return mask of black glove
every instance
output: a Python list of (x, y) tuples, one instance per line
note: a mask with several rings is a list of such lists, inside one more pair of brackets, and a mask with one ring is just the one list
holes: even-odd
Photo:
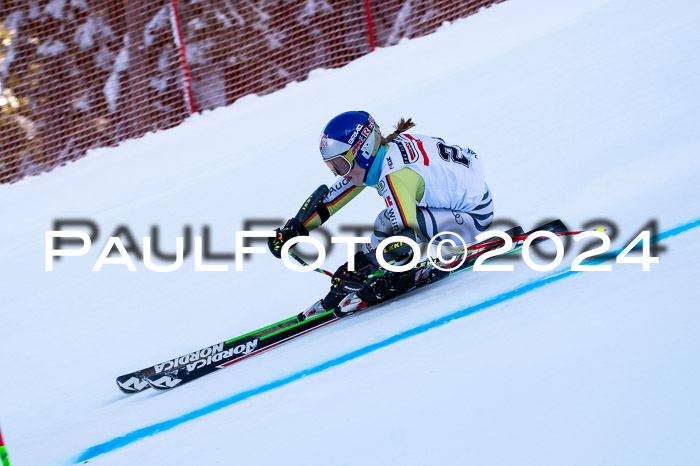
[(361, 289), (365, 278), (372, 273), (379, 269), (371, 263), (363, 252), (357, 252), (354, 258), (355, 266), (353, 271), (348, 271), (348, 264), (346, 263), (339, 267), (333, 275), (331, 290), (336, 290), (347, 294)]
[(276, 236), (268, 239), (268, 246), (272, 254), (277, 258), (281, 258), (281, 254), (282, 248), (285, 242), (297, 236), (308, 236), (309, 232), (299, 220), (292, 218), (287, 221), (284, 227), (275, 229)]
[(358, 251), (355, 255), (355, 271), (348, 271), (348, 267), (346, 263), (339, 267), (333, 275), (331, 287), (329, 293), (322, 300), (323, 307), (328, 310), (334, 310), (345, 296), (353, 292), (358, 292), (364, 287), (364, 283), (368, 275), (379, 269), (370, 262), (365, 254)]

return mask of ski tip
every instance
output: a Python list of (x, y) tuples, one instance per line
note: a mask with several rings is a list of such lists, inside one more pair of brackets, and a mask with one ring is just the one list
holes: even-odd
[(149, 383), (142, 377), (139, 377), (135, 375), (129, 376), (121, 376), (116, 379), (117, 385), (122, 392), (127, 394), (131, 394), (140, 392), (150, 387)]
[(168, 390), (173, 388), (179, 385), (183, 381), (174, 375), (162, 375), (150, 376), (146, 378), (148, 384), (153, 388), (157, 390)]

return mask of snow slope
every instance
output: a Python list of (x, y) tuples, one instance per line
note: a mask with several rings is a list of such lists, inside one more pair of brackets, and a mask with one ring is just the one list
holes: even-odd
[[(264, 97), (248, 96), (232, 106), (194, 117), (179, 127), (96, 152), (66, 167), (0, 189), (0, 261), (3, 304), (0, 310), (0, 423), (13, 465), (94, 464), (421, 464), (699, 464), (700, 408), (698, 364), (700, 319), (695, 300), (700, 208), (700, 139), (696, 114), (700, 104), (700, 5), (697, 1), (567, 0), (509, 0), (430, 35), (370, 54), (338, 70), (316, 71), (309, 80)], [(531, 271), (520, 261), (511, 273), (465, 273), (374, 311), (348, 319), (172, 392), (123, 396), (113, 377), (240, 334), (296, 313), (325, 292), (328, 282), (321, 275), (292, 273), (269, 255), (254, 258), (238, 273), (232, 260), (228, 272), (195, 272), (192, 257), (176, 272), (158, 274), (136, 260), (137, 273), (115, 264), (90, 272), (108, 235), (124, 224), (138, 241), (158, 225), (161, 248), (169, 252), (187, 224), (197, 237), (209, 225), (215, 252), (233, 252), (235, 232), (250, 218), (288, 218), (315, 187), (331, 180), (316, 151), (318, 133), (329, 118), (345, 109), (368, 109), (386, 131), (401, 116), (414, 116), (418, 131), (467, 145), (483, 156), (498, 215), (529, 227), (556, 216), (574, 230), (592, 220), (612, 219), (620, 231), (614, 247), (622, 247), (651, 219), (665, 235), (660, 263), (644, 274), (639, 266), (613, 263), (613, 272), (551, 275)], [(44, 235), (56, 219), (87, 218), (99, 224), (100, 234), (88, 256), (58, 260), (53, 272), (44, 272)], [(370, 223), (384, 203), (368, 191), (328, 224), (336, 235), (341, 224)], [(344, 261), (340, 249), (327, 258), (327, 269)]]

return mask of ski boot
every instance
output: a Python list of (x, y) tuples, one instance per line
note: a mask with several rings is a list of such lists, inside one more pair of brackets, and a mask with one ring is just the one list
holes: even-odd
[(358, 293), (352, 293), (344, 297), (339, 304), (334, 312), (336, 316), (340, 317), (349, 315), (369, 305), (369, 303), (360, 297), (359, 298)]
[(441, 278), (449, 273), (435, 268), (428, 260), (407, 271), (399, 272), (383, 271), (382, 275), (375, 275), (368, 278), (365, 282), (365, 286), (361, 290), (357, 292), (358, 297), (362, 299), (369, 304), (375, 304), (390, 298)]
[[(349, 306), (349, 303), (345, 303), (350, 296), (356, 295), (355, 291), (361, 290), (364, 285), (365, 276), (355, 272), (344, 271), (334, 277), (330, 292), (324, 298), (316, 302), (297, 316), (297, 320), (300, 322), (332, 310), (337, 316), (346, 315), (357, 310), (360, 303), (354, 303), (352, 310)], [(341, 309), (341, 303), (344, 303), (344, 309)], [(367, 306), (365, 302), (361, 307)]]
[(327, 312), (326, 308), (323, 305), (323, 300), (319, 300), (313, 304), (308, 308), (302, 312), (297, 315), (297, 321), (300, 322), (321, 314)]
[(363, 253), (356, 253), (355, 260), (356, 271), (347, 271), (347, 263), (337, 269), (333, 277), (331, 287), (327, 295), (322, 299), (318, 301), (297, 316), (298, 321), (302, 321), (317, 315), (330, 311), (334, 311), (337, 316), (344, 315), (339, 308), (342, 301), (351, 294), (357, 292), (363, 288), (367, 276), (376, 271), (377, 267), (372, 265), (365, 257)]
[(371, 263), (362, 252), (358, 252), (355, 256), (354, 260), (356, 270), (351, 271), (347, 270), (347, 263), (337, 269), (333, 277), (331, 287), (327, 295), (321, 300), (315, 303), (297, 317), (300, 320), (304, 320), (324, 312), (333, 311), (336, 316), (340, 316), (349, 314), (360, 308), (360, 303), (353, 304), (353, 306), (346, 305), (342, 309), (340, 305), (349, 296), (363, 289), (367, 277), (378, 270), (378, 267)]

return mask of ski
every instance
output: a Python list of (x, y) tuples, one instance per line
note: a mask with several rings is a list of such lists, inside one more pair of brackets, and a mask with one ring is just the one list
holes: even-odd
[(151, 375), (145, 378), (149, 385), (158, 390), (167, 390), (194, 380), (231, 365), (249, 357), (277, 346), (287, 341), (329, 324), (340, 318), (330, 311), (299, 322), (296, 315), (285, 320), (284, 324), (271, 327), (261, 334), (256, 334), (246, 337), (239, 337), (239, 348), (246, 348), (238, 353), (230, 351), (221, 358), (209, 357), (163, 373)]
[[(259, 330), (234, 339), (235, 347), (229, 346), (227, 352), (219, 352), (173, 368), (144, 376), (144, 381), (157, 390), (168, 390), (185, 384), (216, 371), (234, 364), (249, 357), (275, 347), (300, 336), (328, 325), (346, 316), (337, 315), (331, 310), (300, 321), (295, 316)], [(485, 253), (500, 247), (504, 244), (502, 239), (498, 238), (484, 241), (471, 246), (448, 262), (440, 265), (449, 268), (465, 259), (463, 264), (448, 274), (432, 280), (426, 280), (386, 300), (373, 305), (366, 305), (352, 315), (363, 313), (401, 297), (414, 290), (472, 268), (479, 257)], [(507, 254), (519, 251), (527, 237), (536, 231), (549, 231), (559, 236), (576, 234), (581, 232), (569, 232), (563, 222), (555, 220), (525, 233), (520, 226), (505, 232), (513, 239), (513, 244)], [(424, 260), (411, 269), (417, 272), (430, 265), (430, 260)], [(533, 244), (546, 240), (546, 238), (538, 238)]]
[(217, 361), (235, 354), (250, 353), (254, 348), (256, 337), (264, 334), (268, 331), (275, 331), (296, 323), (296, 317), (292, 317), (245, 334), (163, 362), (143, 369), (125, 374), (116, 378), (116, 383), (121, 391), (128, 394), (137, 393), (151, 387), (146, 377), (154, 376), (186, 366), (204, 360)]
[[(243, 335), (155, 365), (133, 372), (122, 375), (116, 378), (116, 383), (121, 391), (128, 394), (138, 393), (152, 386), (170, 388), (166, 385), (176, 383), (165, 377), (158, 377), (167, 372), (176, 371), (184, 367), (190, 367), (194, 364), (207, 366), (220, 361), (238, 357), (244, 357), (256, 350), (259, 337), (269, 333), (273, 333), (296, 324), (296, 317), (292, 317)], [(330, 190), (326, 185), (321, 185), (307, 198), (295, 217), (299, 222), (313, 215), (317, 207)], [(149, 384), (148, 377), (154, 378)]]

